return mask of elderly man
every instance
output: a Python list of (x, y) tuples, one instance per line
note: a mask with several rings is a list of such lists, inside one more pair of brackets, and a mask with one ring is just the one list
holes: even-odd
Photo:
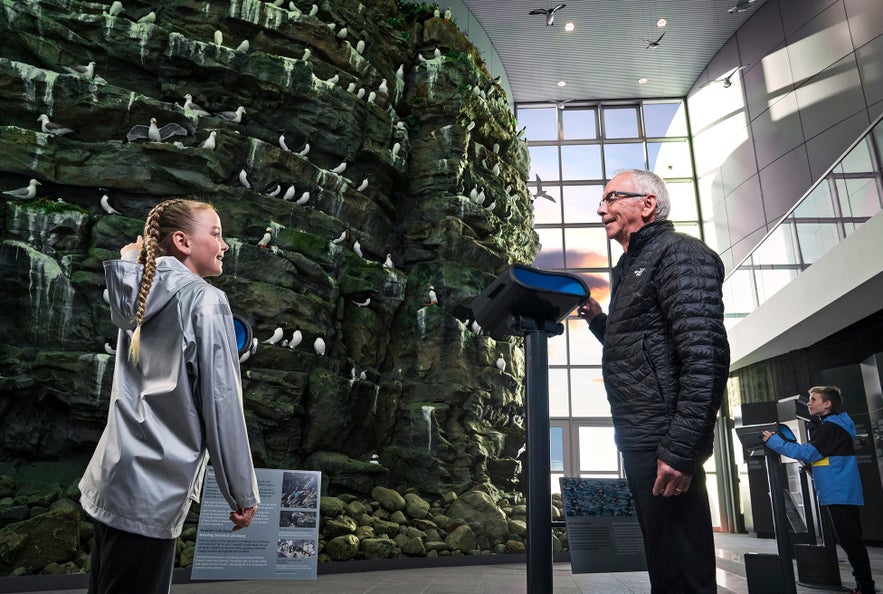
[(722, 286), (724, 271), (720, 258), (700, 240), (676, 232), (668, 219), (669, 197), (664, 181), (650, 171), (631, 170), (617, 173), (606, 186), (598, 209), (608, 237), (622, 244), (624, 252), (614, 269), (609, 314), (603, 314), (598, 303), (592, 299), (578, 310), (603, 345), (603, 373), (618, 445), (641, 525), (653, 594), (716, 593), (714, 542), (703, 465), (712, 452), (715, 421), (728, 377), (729, 351), (723, 320)]

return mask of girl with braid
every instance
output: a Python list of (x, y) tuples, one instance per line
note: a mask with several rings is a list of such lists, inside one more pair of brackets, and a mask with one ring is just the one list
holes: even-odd
[(173, 199), (158, 204), (148, 213), (142, 238), (121, 248), (121, 259), (104, 262), (112, 320), (119, 329), (108, 422), (79, 486), (83, 509), (95, 520), (89, 593), (167, 593), (170, 589), (176, 542), (192, 501), (198, 501), (206, 464), (210, 456), (219, 488), (229, 504), (233, 531), (248, 527), (260, 502), (244, 417), (239, 363), (231, 311), (225, 294), (202, 279), (222, 274), (222, 260), (229, 246), (224, 242), (219, 215), (209, 204), (191, 200)]

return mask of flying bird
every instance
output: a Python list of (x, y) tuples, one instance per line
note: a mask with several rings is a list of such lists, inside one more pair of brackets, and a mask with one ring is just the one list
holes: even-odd
[(556, 12), (565, 7), (567, 4), (562, 3), (557, 5), (550, 9), (534, 9), (529, 12), (530, 15), (536, 15), (541, 14), (545, 15), (546, 19), (546, 27), (553, 25)]
[(163, 141), (173, 136), (179, 135), (186, 136), (188, 131), (183, 127), (176, 123), (169, 123), (160, 128), (157, 123), (156, 118), (151, 118), (149, 126), (141, 125), (133, 126), (127, 134), (126, 138), (128, 142), (145, 138), (155, 142)]
[(664, 32), (655, 40), (644, 39), (647, 43), (646, 49), (654, 49), (659, 47), (660, 43), (666, 32)]
[(535, 174), (536, 184), (536, 191), (533, 195), (534, 199), (541, 197), (549, 200), (553, 202), (556, 202), (555, 198), (546, 192), (543, 187), (542, 182), (538, 174)]
[(745, 12), (754, 8), (751, 6), (755, 0), (738, 0), (736, 4), (726, 11), (730, 14), (735, 14), (741, 12)]
[(722, 83), (723, 88), (728, 88), (733, 85), (731, 80), (734, 74), (739, 71), (746, 68), (751, 64), (747, 64), (745, 65), (741, 65), (735, 68), (728, 72), (723, 76), (712, 80), (707, 83), (702, 87), (707, 86), (713, 83), (718, 82)]
[(43, 133), (50, 134), (54, 136), (60, 136), (74, 132), (74, 130), (55, 123), (51, 122), (46, 114), (41, 114), (37, 120), (37, 121), (41, 123), (41, 128)]
[(9, 195), (17, 199), (21, 199), (28, 200), (33, 199), (36, 195), (36, 186), (43, 185), (35, 179), (30, 179), (29, 183), (26, 187), (4, 191), (3, 194)]

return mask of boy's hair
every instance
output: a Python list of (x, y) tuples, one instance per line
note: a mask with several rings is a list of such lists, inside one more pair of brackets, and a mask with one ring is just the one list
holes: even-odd
[(839, 413), (843, 402), (841, 391), (837, 386), (815, 386), (809, 389), (810, 394), (815, 393), (819, 394), (823, 401), (831, 402), (831, 413)]

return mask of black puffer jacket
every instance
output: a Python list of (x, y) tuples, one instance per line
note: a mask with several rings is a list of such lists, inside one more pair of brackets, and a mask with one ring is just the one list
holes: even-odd
[(725, 389), (729, 364), (729, 347), (723, 322), (722, 284), (724, 269), (719, 256), (698, 239), (675, 232), (671, 221), (649, 223), (630, 236), (628, 250), (614, 268), (609, 316), (602, 314), (592, 320), (590, 328), (603, 344), (603, 374), (614, 423), (617, 445), (622, 450), (657, 450), (657, 457), (682, 473), (693, 474), (712, 452), (714, 423)]

